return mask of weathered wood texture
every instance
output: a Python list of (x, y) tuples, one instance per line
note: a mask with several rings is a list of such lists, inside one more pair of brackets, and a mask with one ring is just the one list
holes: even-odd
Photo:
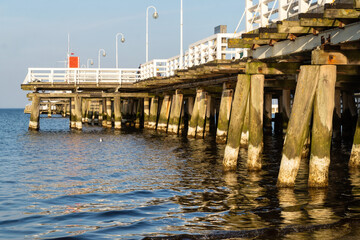
[(262, 163), (261, 162), (261, 155), (263, 148), (263, 117), (264, 95), (264, 82), (265, 76), (260, 74), (256, 75), (252, 75), (251, 78), (250, 96), (249, 101), (249, 138), (248, 155), (247, 166), (248, 170), (252, 171), (256, 171), (261, 170)]
[(35, 94), (32, 98), (31, 111), (30, 115), (29, 130), (39, 130), (40, 125), (39, 121), (40, 109), (40, 98), (36, 95)]
[(233, 106), (231, 112), (229, 130), (227, 144), (225, 150), (224, 158), (223, 163), (225, 170), (236, 170), (237, 165), (237, 161), (239, 152), (242, 129), (244, 122), (247, 103), (246, 98), (247, 100), (249, 96), (250, 86), (250, 75), (240, 74), (242, 75), (238, 75), (238, 80), (236, 86), (234, 95)]
[(313, 123), (311, 145), (311, 154), (309, 166), (309, 178), (308, 183), (309, 187), (324, 187), (328, 186), (328, 174), (330, 162), (330, 153), (332, 134), (332, 127), (334, 107), (336, 75), (336, 66), (324, 65), (320, 66), (319, 79), (314, 102)]
[(300, 164), (301, 156), (304, 143), (307, 136), (307, 129), (309, 126), (317, 84), (318, 82), (319, 66), (301, 66), (301, 70), (299, 76), (293, 106), (287, 131), (284, 143), (280, 168), (277, 185), (279, 187), (293, 187), (295, 183), (296, 178)]

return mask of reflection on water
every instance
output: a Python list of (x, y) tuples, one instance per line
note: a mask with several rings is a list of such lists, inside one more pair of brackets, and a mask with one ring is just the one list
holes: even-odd
[[(247, 171), (245, 167), (247, 155), (246, 149), (240, 151), (239, 166), (237, 172), (224, 172), (222, 168), (224, 145), (219, 144), (211, 137), (204, 140), (165, 135), (151, 131), (125, 130), (115, 131), (87, 125), (82, 132), (69, 130), (67, 119), (41, 119), (41, 132), (27, 132), (28, 117), (18, 110), (0, 110), (1, 153), (0, 184), (0, 215), (1, 239), (42, 239), (75, 236), (85, 239), (140, 239), (146, 236), (167, 236), (177, 234), (210, 234), (216, 231), (241, 231), (258, 229), (263, 238), (267, 238), (266, 234), (275, 234), (276, 238), (293, 239), (317, 239), (356, 238), (360, 236), (357, 219), (360, 212), (360, 171), (348, 172), (346, 161), (351, 145), (334, 146), (330, 174), (330, 185), (328, 189), (307, 189), (308, 161), (304, 159), (301, 163), (296, 189), (276, 189), (276, 180), (281, 156), (282, 138), (265, 137), (263, 164), (263, 170), (256, 173)], [(299, 226), (319, 226), (313, 230), (309, 227), (300, 231)], [(338, 225), (344, 218), (346, 223)]]

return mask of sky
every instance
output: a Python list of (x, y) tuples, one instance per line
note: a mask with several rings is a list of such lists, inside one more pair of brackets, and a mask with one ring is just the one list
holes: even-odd
[[(0, 108), (24, 108), (29, 102), (25, 95), (29, 92), (21, 90), (20, 86), (26, 76), (28, 67), (41, 67), (46, 68), (63, 67), (66, 56), (69, 33), (71, 52), (80, 57), (80, 63), (86, 65), (87, 59), (93, 59), (96, 68), (99, 48), (105, 49), (107, 55), (101, 59), (101, 67), (110, 68), (115, 67), (115, 37), (118, 32), (125, 34), (125, 43), (119, 42), (119, 68), (136, 68), (145, 61), (146, 10), (148, 6), (155, 6), (159, 14), (159, 19), (149, 18), (149, 59), (166, 59), (178, 55), (180, 50), (180, 0), (0, 0)], [(216, 26), (221, 25), (227, 25), (229, 33), (234, 31), (244, 11), (245, 1), (241, 0), (183, 0), (184, 34), (183, 43), (185, 52), (190, 44), (212, 35)], [(153, 13), (150, 8), (149, 15)], [(244, 29), (243, 25), (239, 28)]]

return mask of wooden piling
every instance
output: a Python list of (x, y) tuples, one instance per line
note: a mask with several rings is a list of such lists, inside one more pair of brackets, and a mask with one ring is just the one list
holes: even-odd
[[(191, 114), (191, 118), (189, 123), (188, 132), (188, 137), (196, 137), (196, 129), (198, 124), (199, 112), (199, 105), (201, 100), (202, 90), (197, 90), (195, 100)], [(191, 107), (189, 103), (189, 110), (190, 108)]]
[(77, 130), (81, 130), (82, 128), (82, 111), (81, 109), (82, 103), (81, 99), (78, 94), (74, 97), (75, 111), (75, 127)]
[(204, 91), (201, 91), (200, 100), (198, 106), (198, 118), (196, 130), (196, 138), (204, 138), (205, 136), (205, 131), (206, 117), (208, 102), (208, 93)]
[(250, 75), (240, 74), (238, 78), (234, 95), (233, 106), (231, 112), (227, 144), (225, 150), (223, 164), (225, 170), (236, 170), (238, 156), (240, 145), (241, 134), (246, 112), (247, 103), (246, 99), (248, 99), (250, 88)]
[(81, 106), (82, 115), (82, 123), (85, 123), (86, 111), (86, 99), (82, 98), (82, 103), (81, 101), (82, 107)]
[(144, 107), (144, 128), (148, 127), (149, 120), (150, 114), (150, 102), (149, 98), (144, 98), (144, 105), (143, 103)]
[(114, 128), (117, 130), (121, 129), (121, 123), (122, 119), (121, 110), (121, 101), (120, 96), (115, 96), (114, 99)]
[(232, 101), (233, 99), (233, 95), (234, 91), (231, 89), (224, 89), (222, 93), (222, 95), (220, 105), (218, 122), (217, 126), (216, 141), (219, 143), (225, 143), (227, 138), (229, 125)]
[(153, 97), (151, 100), (150, 115), (149, 117), (148, 128), (156, 130), (157, 126), (158, 114), (159, 102), (159, 98), (157, 97)]
[(157, 130), (162, 132), (166, 132), (167, 131), (168, 123), (170, 115), (171, 105), (171, 96), (169, 95), (165, 95), (161, 107), (158, 123)]
[(112, 105), (111, 98), (106, 98), (106, 113), (107, 111), (106, 126), (108, 128), (112, 128)]
[(358, 168), (360, 165), (360, 114), (357, 120), (357, 122), (356, 129), (353, 141), (352, 149), (349, 162), (349, 168)]
[(335, 103), (333, 117), (333, 136), (334, 140), (339, 141), (341, 140), (341, 92), (339, 88), (335, 89)]
[(250, 108), (249, 109), (249, 139), (248, 154), (247, 167), (249, 171), (256, 171), (261, 170), (261, 155), (263, 148), (263, 126), (264, 92), (264, 84), (265, 76), (261, 74), (251, 75), (251, 82), (249, 104)]
[(301, 66), (295, 94), (294, 102), (284, 142), (283, 150), (277, 185), (279, 187), (293, 187), (295, 183), (296, 178), (300, 164), (301, 156), (304, 143), (307, 137), (307, 129), (309, 125), (312, 112), (314, 99), (318, 81), (319, 70), (319, 66), (311, 66)]
[(284, 90), (282, 90), (282, 105), (281, 103), (282, 108), (281, 112), (282, 114), (282, 118), (283, 134), (286, 134), (286, 132), (288, 125), (291, 112), (291, 91), (286, 89)]
[(71, 104), (70, 119), (70, 128), (72, 129), (76, 128), (76, 120), (75, 105), (75, 99), (73, 98), (71, 98)]
[(135, 128), (140, 128), (143, 123), (143, 114), (144, 110), (143, 107), (144, 109), (143, 103), (144, 103), (143, 99), (139, 99), (137, 102), (136, 117), (135, 124)]
[(271, 133), (272, 131), (272, 94), (270, 93), (265, 93), (264, 100), (264, 131), (267, 133)]
[(29, 130), (39, 130), (40, 125), (39, 121), (40, 113), (40, 98), (35, 94), (32, 98), (31, 111), (30, 115)]
[(180, 123), (181, 117), (181, 111), (182, 113), (184, 103), (183, 102), (183, 94), (179, 93), (181, 92), (177, 90), (175, 94), (173, 97), (171, 109), (169, 122), (168, 129), (168, 133), (178, 134), (179, 132)]
[(209, 94), (207, 94), (206, 99), (206, 108), (205, 125), (205, 129), (204, 136), (206, 136), (211, 133), (210, 132), (212, 127), (214, 114), (214, 102), (211, 95)]
[(336, 65), (320, 65), (319, 79), (314, 102), (313, 123), (311, 145), (311, 154), (309, 166), (309, 174), (308, 187), (324, 187), (328, 186), (328, 173), (330, 162), (330, 153), (332, 134), (332, 128), (333, 114), (335, 102), (334, 99), (335, 95), (336, 71)]
[(246, 98), (247, 105), (246, 103), (246, 109), (243, 126), (241, 132), (240, 147), (243, 148), (248, 148), (249, 140), (249, 123), (250, 125), (249, 118), (250, 115), (249, 110), (250, 106), (250, 102), (249, 97), (250, 97), (249, 95), (247, 100)]

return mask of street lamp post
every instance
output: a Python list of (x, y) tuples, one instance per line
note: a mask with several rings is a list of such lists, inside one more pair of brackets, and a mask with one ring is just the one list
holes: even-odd
[(123, 44), (125, 41), (124, 34), (120, 33), (117, 33), (116, 36), (116, 68), (119, 68), (118, 63), (118, 38), (120, 34), (122, 36), (121, 41)]
[(102, 51), (104, 53), (102, 54), (104, 58), (106, 55), (106, 53), (104, 49), (99, 49), (98, 56), (98, 68), (100, 68), (101, 55), (100, 55)]
[(182, 69), (183, 67), (183, 0), (181, 0), (180, 13), (180, 57), (179, 68)]
[[(91, 67), (88, 65), (93, 65), (93, 59), (87, 59), (87, 68)], [(89, 63), (89, 61), (90, 61), (90, 62)]]
[(153, 18), (155, 19), (159, 18), (157, 17), (159, 16), (157, 11), (155, 7), (154, 6), (150, 6), (147, 8), (146, 15), (146, 62), (148, 62), (148, 16), (149, 12), (148, 14), (150, 8), (153, 8), (155, 12), (153, 14)]

